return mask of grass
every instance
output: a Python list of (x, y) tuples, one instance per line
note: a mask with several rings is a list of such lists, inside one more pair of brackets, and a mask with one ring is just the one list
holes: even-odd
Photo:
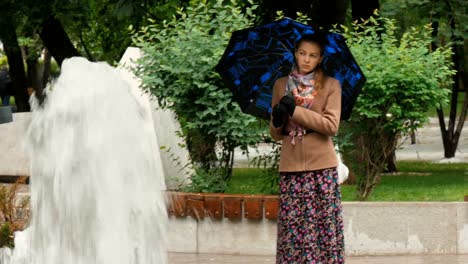
[(235, 168), (231, 179), (225, 192), (225, 193), (236, 194), (265, 194), (265, 192), (262, 187), (265, 186), (266, 178), (266, 173), (263, 169), (253, 168)]
[[(450, 164), (438, 164), (426, 162), (412, 162), (406, 161), (404, 162), (399, 162), (397, 166), (401, 172), (396, 175), (383, 175), (381, 182), (372, 193), (368, 201), (463, 201), (464, 195), (468, 195), (468, 163)], [(342, 190), (343, 200), (350, 201), (356, 200), (355, 193), (355, 186), (342, 186)]]
[[(439, 164), (428, 162), (423, 162), (401, 161), (396, 164), (400, 172), (395, 175), (383, 175), (381, 182), (374, 190), (368, 200), (371, 201), (463, 201), (464, 195), (468, 195), (468, 163), (448, 164)], [(232, 179), (228, 186), (226, 193), (261, 194), (265, 193), (262, 189), (265, 181), (265, 177), (262, 169), (250, 168), (244, 168), (240, 169), (235, 169)], [(356, 201), (355, 186), (347, 185), (341, 185), (343, 201)]]

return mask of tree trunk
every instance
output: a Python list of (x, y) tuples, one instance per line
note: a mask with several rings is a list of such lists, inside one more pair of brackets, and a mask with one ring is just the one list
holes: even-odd
[(189, 129), (187, 139), (187, 148), (190, 154), (190, 158), (194, 164), (200, 165), (203, 169), (208, 170), (214, 167), (216, 167), (215, 164), (217, 162), (216, 147), (216, 137), (209, 135), (204, 131), (197, 129)]
[(23, 62), (23, 59), (19, 45), (17, 40), (16, 29), (11, 17), (3, 12), (0, 12), (1, 19), (0, 20), (0, 39), (3, 44), (5, 53), (8, 59), (9, 71), (13, 86), (16, 106), (17, 107), (16, 112), (27, 112), (31, 110), (28, 102), (29, 98), (27, 90), (27, 80)]
[(40, 37), (52, 56), (57, 62), (61, 66), (62, 62), (67, 58), (75, 56), (80, 56), (79, 52), (76, 49), (73, 45), (63, 27), (60, 21), (52, 15), (51, 15), (43, 21), (42, 25), (42, 29), (40, 33)]
[(50, 53), (47, 48), (44, 48), (44, 66), (42, 75), (42, 79), (43, 83), (42, 82), (42, 87), (46, 87), (50, 77), (51, 71), (51, 57)]
[(380, 5), (379, 0), (351, 0), (352, 16), (353, 21), (359, 21), (366, 20), (371, 17), (374, 13), (375, 10), (379, 10), (380, 9)]
[[(444, 116), (442, 109), (437, 109), (438, 116), (444, 149), (444, 158), (451, 158), (455, 157), (456, 152), (468, 109), (468, 82), (465, 58), (466, 40), (454, 39), (453, 41), (455, 44), (453, 50), (452, 60), (454, 64), (454, 67), (457, 71), (453, 78), (454, 83), (452, 87), (452, 93), (448, 125), (448, 129), (446, 126)], [(457, 108), (459, 91), (465, 91), (464, 103), (457, 121)], [(452, 17), (450, 25), (453, 31), (456, 30), (455, 18)]]
[(384, 171), (389, 173), (393, 173), (398, 172), (398, 169), (396, 165), (396, 154), (394, 149), (387, 157), (386, 163), (386, 167)]
[[(357, 135), (354, 139), (354, 142), (356, 142), (355, 149), (351, 150), (349, 154), (354, 157), (356, 161), (352, 165), (354, 173), (357, 175), (356, 182), (357, 193), (360, 200), (366, 200), (374, 189), (379, 183), (381, 179), (381, 174), (387, 163), (389, 158), (394, 152), (396, 148), (398, 136), (396, 135), (387, 133), (382, 129), (378, 131), (372, 131), (373, 128), (378, 126), (371, 126), (372, 122), (370, 119), (368, 122), (369, 129), (366, 133)], [(372, 140), (370, 139), (378, 139), (379, 140)]]
[(357, 197), (360, 200), (366, 200), (381, 180), (381, 174), (385, 168), (389, 158), (395, 150), (397, 146), (399, 135), (386, 131), (383, 127), (383, 121), (379, 119), (368, 119), (358, 123), (344, 123), (340, 129), (345, 129), (348, 144), (344, 144), (341, 151), (344, 162), (348, 167), (350, 171), (350, 176), (347, 181), (348, 185), (354, 181), (356, 183)]
[(51, 65), (51, 56), (47, 48), (44, 48), (44, 55), (42, 74), (42, 82), (40, 86), (38, 86), (36, 92), (35, 90), (35, 95), (41, 106), (45, 98), (44, 90), (47, 85), (48, 82), (50, 77)]
[(35, 54), (31, 54), (27, 48), (25, 48), (26, 58), (27, 72), (28, 82), (28, 86), (33, 88), (35, 92), (36, 91), (42, 87), (42, 76), (40, 76), (39, 71), (39, 66), (38, 61), (39, 57), (35, 56), (33, 55)]

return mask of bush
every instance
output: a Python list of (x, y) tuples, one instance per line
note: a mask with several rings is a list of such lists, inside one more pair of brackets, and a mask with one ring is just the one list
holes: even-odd
[(255, 125), (257, 121), (254, 117), (243, 114), (237, 104), (231, 101), (232, 94), (224, 85), (219, 75), (214, 72), (214, 68), (220, 59), (229, 40), (230, 33), (239, 29), (251, 26), (253, 19), (252, 10), (255, 6), (246, 9), (244, 14), (236, 1), (231, 1), (230, 5), (223, 4), (223, 1), (192, 1), (187, 9), (178, 10), (177, 15), (171, 21), (164, 21), (161, 25), (151, 20), (151, 24), (143, 28), (134, 34), (133, 42), (144, 51), (142, 58), (138, 61), (135, 70), (136, 75), (141, 77), (142, 83), (142, 89), (154, 95), (162, 108), (168, 108), (174, 111), (179, 119), (191, 158), (194, 163), (206, 170), (214, 169), (214, 172), (224, 174), (223, 178), (227, 179), (231, 176), (234, 151), (238, 146), (247, 151), (247, 146), (259, 143), (261, 132), (266, 129)]
[(451, 83), (451, 77), (454, 73), (450, 59), (451, 51), (448, 47), (431, 50), (431, 27), (428, 25), (422, 28), (413, 28), (398, 38), (395, 33), (397, 26), (395, 20), (380, 17), (369, 20), (362, 24), (355, 23), (350, 27), (343, 26), (341, 30), (346, 39), (347, 43), (365, 75), (367, 80), (354, 108), (350, 121), (342, 123), (339, 137), (344, 138), (347, 144), (341, 146), (347, 161), (356, 175), (359, 199), (366, 199), (380, 180), (379, 174), (383, 171), (388, 156), (396, 150), (399, 138), (425, 124), (428, 120), (426, 114), (429, 109), (435, 105), (448, 103), (450, 90), (448, 88)]
[(227, 187), (227, 183), (222, 176), (225, 175), (225, 172), (217, 170), (222, 170), (222, 168), (212, 169), (207, 171), (201, 168), (197, 168), (195, 171), (195, 175), (192, 176), (190, 185), (182, 188), (182, 191), (186, 192), (205, 193), (223, 193)]

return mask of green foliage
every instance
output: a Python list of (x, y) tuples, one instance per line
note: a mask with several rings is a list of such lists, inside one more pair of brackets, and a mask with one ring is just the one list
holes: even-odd
[[(308, 24), (309, 21), (311, 21), (311, 18), (304, 14), (300, 12), (296, 12), (297, 18), (295, 20), (299, 22), (304, 24)], [(276, 18), (277, 20), (285, 18), (284, 12), (280, 10), (278, 11), (276, 11)]]
[(445, 106), (448, 102), (449, 89), (447, 89), (452, 82), (450, 78), (454, 73), (450, 59), (451, 53), (450, 48), (440, 48), (433, 51), (430, 50), (431, 38), (431, 30), (429, 26), (422, 28), (412, 28), (398, 40), (394, 32), (397, 28), (395, 20), (380, 18), (378, 20), (373, 19), (364, 25), (356, 24), (353, 29), (343, 27), (343, 33), (353, 54), (367, 78), (367, 82), (353, 110), (355, 114), (351, 120), (385, 118), (384, 126), (386, 130), (406, 133), (417, 127), (407, 125), (407, 120), (418, 120), (417, 126), (421, 126), (427, 119), (425, 112), (432, 106), (440, 103)]
[(0, 227), (0, 248), (5, 247), (13, 248), (14, 246), (14, 239), (12, 235), (13, 231), (11, 228), (9, 223), (8, 222), (3, 224)]
[(209, 170), (205, 170), (202, 168), (198, 168), (195, 170), (195, 174), (191, 178), (191, 183), (187, 186), (181, 188), (181, 191), (185, 192), (206, 193), (222, 193), (226, 190), (227, 184), (224, 178), (225, 173), (222, 168), (213, 169)]
[(127, 28), (132, 27), (137, 28), (145, 24), (148, 17), (160, 21), (169, 18), (174, 14), (177, 7), (186, 4), (187, 0), (121, 0), (117, 1), (103, 0), (61, 1), (59, 0), (43, 1), (25, 0), (21, 1), (10, 1), (6, 6), (2, 6), (14, 20), (16, 25), (16, 30), (20, 39), (29, 39), (27, 45), (36, 44), (35, 48), (40, 51), (43, 45), (39, 37), (43, 21), (52, 15), (60, 20), (69, 38), (80, 53), (91, 60), (103, 60), (113, 64), (120, 59), (124, 51), (131, 43), (131, 33)]
[(24, 54), (27, 56), (23, 59), (27, 60), (36, 59), (40, 57), (41, 56), (41, 52), (43, 48), (42, 43), (41, 39), (40, 41), (38, 34), (33, 37), (18, 37), (18, 44), (26, 50), (27, 50), (27, 54)]
[(279, 193), (278, 189), (279, 187), (280, 175), (278, 171), (275, 173), (262, 172), (264, 173), (258, 176), (261, 181), (261, 185), (260, 183), (261, 188), (261, 192), (265, 194), (272, 195)]
[(451, 83), (451, 77), (454, 73), (450, 59), (451, 53), (450, 48), (439, 48), (431, 51), (431, 28), (427, 26), (420, 28), (412, 28), (403, 34), (399, 39), (396, 34), (397, 28), (395, 20), (379, 17), (368, 20), (362, 24), (354, 24), (351, 28), (342, 26), (342, 31), (353, 54), (368, 79), (358, 99), (349, 122), (342, 124), (339, 135), (348, 135), (348, 146), (340, 146), (345, 154), (344, 160), (350, 163), (357, 177), (359, 198), (366, 199), (372, 190), (380, 181), (379, 173), (383, 170), (387, 157), (397, 148), (397, 142), (401, 135), (408, 133), (425, 124), (428, 120), (426, 113), (431, 107), (440, 103), (442, 106), (448, 103), (449, 87)]
[(250, 165), (252, 165), (257, 168), (263, 168), (263, 173), (259, 176), (262, 180), (261, 185), (260, 183), (262, 193), (271, 194), (277, 193), (279, 184), (279, 165), (281, 149), (281, 144), (272, 140), (265, 141), (273, 146), (271, 152), (265, 154), (259, 155), (251, 159)]
[(5, 56), (1, 54), (0, 55), (0, 67), (7, 67), (8, 65), (8, 58)]
[[(246, 150), (248, 146), (257, 143), (260, 139), (261, 129), (254, 124), (258, 122), (254, 117), (243, 114), (237, 104), (231, 100), (232, 94), (224, 85), (219, 75), (213, 70), (222, 55), (232, 32), (252, 25), (252, 9), (256, 7), (247, 8), (246, 12), (242, 13), (235, 0), (228, 5), (220, 1), (194, 1), (185, 9), (179, 9), (176, 16), (159, 24), (155, 20), (150, 20), (151, 24), (140, 29), (134, 36), (134, 43), (143, 50), (143, 57), (137, 61), (138, 65), (135, 70), (136, 75), (141, 77), (142, 83), (142, 89), (151, 93), (157, 98), (161, 107), (173, 110), (179, 119), (192, 160), (206, 169), (222, 167), (228, 179), (232, 167), (233, 153), (236, 146)], [(216, 149), (220, 150), (217, 154)]]
[[(51, 67), (50, 70), (52, 76), (54, 76), (54, 77), (59, 75), (60, 73), (60, 68), (56, 61), (54, 60), (52, 60), (50, 66)], [(38, 62), (43, 63), (42, 59), (41, 61)]]
[[(459, 123), (454, 126), (450, 125), (446, 127), (445, 122), (441, 122), (440, 126), (443, 131), (442, 136), (444, 143), (444, 157), (449, 158), (455, 156), (460, 134), (468, 111), (468, 97), (463, 97), (460, 91), (468, 91), (468, 87), (466, 83), (468, 68), (468, 56), (466, 56), (466, 40), (468, 37), (468, 9), (465, 0), (455, 0), (433, 1), (425, 0), (421, 1), (415, 0), (400, 0), (396, 1), (384, 1), (382, 8), (383, 12), (403, 23), (403, 28), (424, 23), (431, 23), (434, 30), (432, 34), (433, 40), (433, 47), (442, 46), (452, 42), (452, 49), (454, 53), (452, 59), (457, 75), (453, 77), (454, 81), (452, 85), (452, 93), (450, 106), (445, 109), (438, 106), (434, 106), (437, 110), (437, 114), (441, 120), (445, 120), (445, 113), (447, 113), (448, 123), (453, 124)], [(466, 104), (457, 105), (459, 97)]]
[(169, 17), (173, 14), (181, 1), (176, 0), (156, 1), (133, 1), (87, 0), (74, 3), (58, 3), (57, 9), (70, 37), (73, 39), (76, 46), (80, 53), (92, 60), (106, 61), (112, 64), (117, 64), (126, 48), (131, 45), (131, 38), (132, 34), (129, 28), (137, 28), (146, 23), (146, 19), (150, 17), (161, 21)]
[[(401, 30), (409, 28), (412, 26), (421, 26), (430, 23), (437, 23), (439, 28), (437, 39), (441, 44), (445, 44), (448, 40), (457, 45), (463, 45), (463, 39), (467, 39), (468, 29), (468, 14), (465, 1), (461, 0), (431, 1), (433, 0), (384, 0), (382, 3), (382, 15), (397, 19), (402, 25)], [(449, 24), (454, 23), (453, 27)]]

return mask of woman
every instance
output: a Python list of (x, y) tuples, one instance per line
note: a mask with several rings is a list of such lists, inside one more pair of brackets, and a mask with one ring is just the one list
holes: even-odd
[(272, 101), (273, 110), (270, 125), (270, 133), (275, 140), (282, 140), (282, 145), (279, 168), (280, 174), (280, 212), (278, 222), (278, 233), (276, 263), (344, 263), (344, 248), (343, 225), (341, 213), (341, 196), (339, 186), (337, 182), (337, 168), (338, 163), (332, 138), (338, 131), (341, 109), (341, 87), (339, 81), (326, 75), (320, 66), (323, 56), (326, 39), (323, 34), (317, 33), (313, 35), (304, 35), (296, 45), (294, 52), (295, 64), (289, 76), (278, 79), (275, 84)]

